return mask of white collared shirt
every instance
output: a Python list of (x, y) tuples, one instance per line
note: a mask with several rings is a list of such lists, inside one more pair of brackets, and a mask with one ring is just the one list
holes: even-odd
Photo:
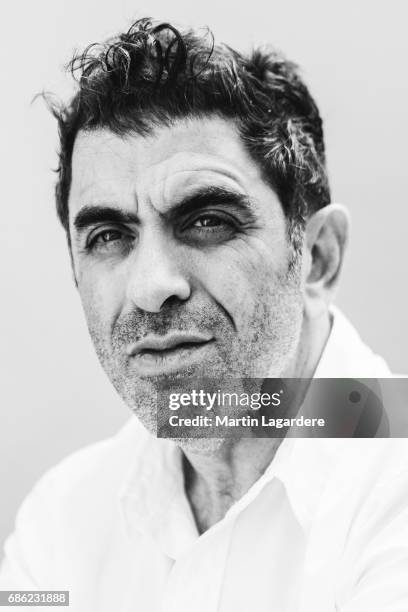
[[(15, 531), (6, 542), (4, 562), (0, 574), (0, 590), (25, 589), (70, 590), (70, 610), (77, 612), (306, 612), (406, 612), (408, 608), (408, 439), (285, 439), (265, 473), (217, 524), (199, 536), (184, 489), (181, 451), (170, 440), (154, 440), (134, 418), (114, 437), (77, 452), (44, 475), (19, 510)], [(315, 377), (374, 378), (390, 376), (385, 363), (368, 349), (342, 314), (334, 310), (334, 324)]]

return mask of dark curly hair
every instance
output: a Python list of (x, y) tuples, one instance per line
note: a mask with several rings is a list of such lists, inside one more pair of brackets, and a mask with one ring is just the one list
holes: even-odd
[(82, 54), (75, 55), (69, 66), (77, 80), (78, 90), (68, 104), (49, 103), (58, 121), (60, 144), (56, 201), (58, 216), (69, 237), (68, 210), (72, 155), (75, 139), (79, 131), (107, 128), (119, 136), (130, 132), (147, 135), (157, 126), (170, 126), (176, 119), (217, 115), (234, 121), (245, 146), (262, 170), (264, 178), (277, 193), (289, 223), (289, 234), (295, 246), (300, 247), (301, 231), (308, 215), (329, 203), (330, 195), (326, 170), (322, 123), (317, 106), (299, 75), (295, 65), (271, 48), (260, 48), (245, 56), (227, 46), (215, 44), (211, 32), (181, 31), (168, 23), (158, 23), (144, 17), (135, 22), (128, 31), (104, 43), (89, 45)]

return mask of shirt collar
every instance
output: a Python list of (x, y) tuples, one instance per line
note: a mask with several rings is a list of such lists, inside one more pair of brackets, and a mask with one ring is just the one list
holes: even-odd
[(330, 334), (314, 375), (315, 378), (365, 378), (386, 377), (390, 376), (390, 372), (384, 360), (373, 353), (369, 347), (363, 342), (356, 330), (342, 312), (337, 307), (331, 306), (330, 311), (332, 322)]
[[(191, 509), (185, 494), (182, 462), (183, 454), (179, 447), (171, 440), (155, 438), (149, 434), (137, 420), (133, 419), (132, 425), (136, 451), (134, 462), (127, 474), (120, 492), (120, 503), (126, 526), (130, 537), (136, 532), (148, 534), (170, 558), (177, 558), (198, 536), (197, 530)], [(177, 538), (172, 537), (177, 532)]]

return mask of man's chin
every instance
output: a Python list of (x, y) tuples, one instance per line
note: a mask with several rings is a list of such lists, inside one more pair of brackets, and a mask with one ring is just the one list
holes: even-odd
[(140, 376), (139, 379), (141, 383), (151, 388), (153, 392), (163, 392), (168, 391), (170, 392), (184, 384), (188, 385), (194, 379), (205, 377), (204, 370), (202, 367), (191, 367), (169, 373), (162, 373), (154, 375), (144, 376)]
[(185, 372), (181, 373), (144, 377), (139, 377), (131, 383), (127, 382), (122, 388), (116, 387), (117, 391), (131, 411), (148, 431), (151, 434), (156, 438), (158, 433), (160, 419), (157, 417), (168, 412), (169, 398), (172, 393), (179, 392), (184, 392), (192, 387), (192, 380), (196, 380), (196, 376), (191, 375), (189, 377)]
[[(179, 447), (184, 452), (187, 454), (210, 455), (218, 451), (225, 443), (225, 438), (211, 438), (207, 437), (203, 438), (193, 437), (160, 437), (160, 439), (165, 439), (170, 441)], [(154, 438), (158, 438), (158, 423), (156, 410), (153, 411), (144, 407), (143, 410), (140, 406), (132, 409), (134, 415)]]

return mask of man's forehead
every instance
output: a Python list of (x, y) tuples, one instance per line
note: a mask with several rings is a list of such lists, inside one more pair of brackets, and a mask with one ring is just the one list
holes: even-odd
[(151, 201), (161, 208), (171, 207), (174, 202), (200, 187), (218, 186), (248, 195), (252, 183), (260, 181), (260, 170), (245, 149), (234, 123), (220, 118), (182, 120), (170, 127), (157, 128), (148, 137), (132, 134), (120, 136), (106, 129), (80, 132), (75, 143), (72, 164), (72, 179), (70, 199), (71, 214), (75, 214), (82, 206), (93, 202), (121, 200), (121, 205), (144, 199)]

